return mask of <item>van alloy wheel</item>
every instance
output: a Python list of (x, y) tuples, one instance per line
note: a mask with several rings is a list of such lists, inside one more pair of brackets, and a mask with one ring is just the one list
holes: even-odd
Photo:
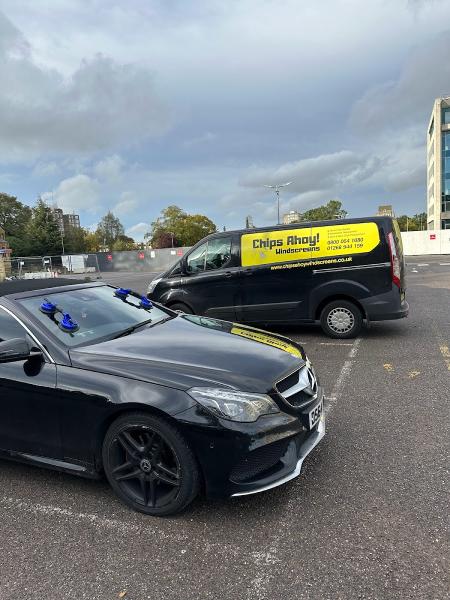
[(350, 331), (354, 325), (355, 320), (352, 312), (345, 308), (339, 307), (341, 308), (336, 308), (329, 312), (327, 319), (327, 323), (331, 330), (337, 333), (341, 334), (346, 333)]
[(356, 337), (361, 332), (363, 321), (363, 315), (359, 307), (349, 300), (339, 299), (329, 302), (322, 310), (320, 316), (320, 323), (323, 330), (329, 337), (344, 339)]

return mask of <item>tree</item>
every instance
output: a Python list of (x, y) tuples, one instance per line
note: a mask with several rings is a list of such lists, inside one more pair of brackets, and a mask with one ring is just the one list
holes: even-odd
[(302, 216), (302, 221), (315, 221), (330, 220), (339, 218), (345, 218), (348, 213), (342, 207), (342, 202), (338, 200), (330, 200), (327, 204), (305, 211)]
[(70, 226), (65, 228), (64, 237), (64, 245), (65, 253), (70, 253), (74, 254), (79, 253), (86, 253), (86, 238), (88, 234), (88, 231), (82, 228), (78, 227), (72, 227)]
[(6, 238), (12, 250), (14, 255), (23, 256), (29, 254), (30, 246), (28, 238), (24, 234), (32, 213), (31, 208), (23, 204), (15, 197), (4, 193), (0, 193), (0, 225), (5, 231)]
[(128, 236), (124, 235), (119, 235), (115, 241), (112, 246), (112, 250), (117, 251), (121, 251), (134, 250), (136, 247), (134, 239)]
[(156, 233), (151, 242), (153, 248), (158, 249), (164, 248), (179, 247), (180, 244), (173, 234), (166, 231), (162, 231)]
[(47, 255), (62, 254), (62, 239), (59, 227), (50, 207), (40, 198), (38, 198), (36, 205), (32, 210), (32, 215), (25, 231), (25, 237), (28, 237), (30, 245), (30, 254), (40, 256)]
[(94, 253), (99, 251), (102, 244), (99, 236), (97, 232), (93, 232), (91, 231), (85, 230), (85, 252), (90, 253)]
[[(190, 215), (175, 205), (171, 205), (162, 211), (161, 216), (156, 219), (151, 225), (151, 231), (145, 237), (150, 240), (153, 247), (168, 247), (172, 246), (172, 235), (174, 241), (173, 245), (192, 246), (204, 237), (217, 231), (216, 225), (206, 216), (198, 214)], [(170, 246), (166, 245), (170, 237)]]
[(406, 215), (404, 215), (397, 217), (397, 221), (399, 225), (400, 231), (416, 231), (426, 229), (427, 219), (427, 213), (421, 213), (415, 215), (411, 217)]
[(114, 216), (112, 212), (110, 210), (101, 220), (97, 228), (96, 232), (102, 244), (106, 250), (111, 250), (115, 241), (120, 237), (124, 235), (124, 227), (118, 218)]

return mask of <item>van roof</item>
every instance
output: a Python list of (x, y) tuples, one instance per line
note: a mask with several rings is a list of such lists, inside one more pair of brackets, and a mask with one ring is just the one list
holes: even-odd
[(392, 222), (393, 217), (385, 216), (371, 216), (369, 217), (339, 219), (316, 221), (305, 221), (294, 223), (251, 228), (246, 228), (234, 230), (229, 230), (222, 232), (213, 233), (206, 237), (201, 241), (214, 237), (225, 236), (231, 233), (254, 233), (297, 228), (328, 226), (333, 225), (340, 225), (356, 223), (374, 222), (380, 224), (386, 224), (386, 222)]

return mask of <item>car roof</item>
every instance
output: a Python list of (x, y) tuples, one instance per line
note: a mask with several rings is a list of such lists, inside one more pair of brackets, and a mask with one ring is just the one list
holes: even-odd
[(63, 278), (53, 278), (51, 279), (26, 279), (6, 281), (0, 283), (0, 297), (8, 295), (40, 290), (44, 291), (51, 288), (78, 285), (91, 283), (87, 280)]

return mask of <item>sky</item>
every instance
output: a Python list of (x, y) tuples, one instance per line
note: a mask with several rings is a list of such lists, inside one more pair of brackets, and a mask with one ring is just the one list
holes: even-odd
[(93, 228), (109, 209), (121, 219), (128, 235), (140, 241), (162, 209), (173, 203), (190, 213), (207, 214), (220, 229), (243, 227), (249, 214), (257, 227), (277, 222), (274, 194), (263, 185), (294, 181), (281, 194), (281, 211), (306, 210), (338, 197), (351, 217), (374, 214), (379, 204), (392, 204), (397, 215), (425, 211), (426, 163), (426, 132), (434, 98), (450, 95), (450, 0), (321, 0), (187, 0), (0, 0), (0, 191), (12, 194), (31, 206), (39, 196), (69, 212), (80, 213), (82, 226)]

